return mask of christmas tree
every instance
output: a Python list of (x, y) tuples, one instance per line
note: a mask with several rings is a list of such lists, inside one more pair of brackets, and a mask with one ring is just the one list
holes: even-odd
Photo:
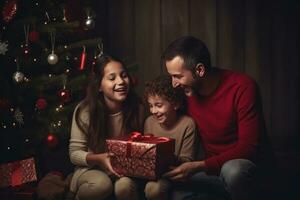
[(95, 31), (96, 27), (96, 13), (94, 4), (98, 1), (77, 1), (41, 0), (27, 1), (10, 0), (0, 3), (2, 14), (0, 27), (1, 31), (0, 38), (0, 90), (0, 142), (0, 162), (2, 163), (38, 154), (42, 150), (53, 151), (69, 139), (70, 125), (74, 107), (84, 97), (88, 74), (96, 60), (103, 50), (101, 35)]

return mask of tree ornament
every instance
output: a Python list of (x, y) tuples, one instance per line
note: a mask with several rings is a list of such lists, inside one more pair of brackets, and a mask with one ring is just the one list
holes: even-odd
[(17, 10), (17, 0), (8, 0), (5, 4), (2, 11), (3, 20), (8, 23), (9, 22), (10, 22), (15, 15)]
[(83, 70), (85, 68), (86, 62), (86, 49), (84, 45), (83, 47), (83, 51), (81, 55), (80, 70)]
[(19, 108), (16, 108), (14, 113), (14, 117), (17, 122), (20, 124), (18, 125), (24, 124), (24, 118), (23, 120), (24, 115), (23, 114), (20, 110)]
[(13, 78), (12, 76), (13, 80), (17, 83), (20, 83), (24, 81), (24, 77), (25, 77), (23, 73), (19, 71), (17, 71), (13, 74)]
[(8, 50), (8, 43), (6, 40), (5, 42), (1, 41), (0, 42), (0, 54), (5, 55)]
[(23, 53), (25, 57), (29, 56), (30, 52), (30, 48), (29, 48), (28, 44), (25, 44), (23, 47)]
[(29, 25), (24, 25), (24, 30), (25, 40), (25, 44), (23, 48), (23, 52), (24, 56), (28, 56), (30, 52), (29, 45)]
[(9, 103), (7, 99), (0, 99), (0, 109), (7, 109), (9, 107)]
[(32, 42), (37, 42), (38, 41), (40, 37), (39, 32), (38, 32), (35, 30), (34, 30), (30, 32), (29, 35), (29, 40)]
[(59, 96), (62, 103), (68, 103), (71, 99), (71, 94), (69, 90), (68, 92), (68, 90), (64, 88), (65, 89), (60, 90), (59, 92)]
[(52, 53), (48, 55), (47, 60), (50, 65), (54, 65), (57, 64), (58, 60), (58, 57), (54, 52), (53, 50)]
[(64, 7), (63, 12), (63, 19), (62, 19), (64, 23), (65, 21), (67, 24), (68, 21), (66, 15), (66, 9)]
[(58, 144), (58, 139), (54, 134), (50, 133), (47, 135), (46, 141), (47, 145), (49, 148), (53, 148), (57, 146)]
[(52, 49), (51, 54), (48, 55), (47, 60), (50, 65), (54, 65), (57, 64), (58, 60), (58, 56), (54, 53), (55, 41), (55, 34), (56, 33), (52, 32), (50, 34), (51, 43), (51, 47)]
[(20, 83), (23, 82), (25, 78), (24, 74), (20, 71), (20, 67), (18, 63), (18, 59), (16, 59), (17, 69), (17, 71), (13, 74), (12, 78), (14, 82), (15, 81), (16, 83)]
[(89, 30), (94, 28), (95, 26), (95, 22), (93, 18), (89, 16), (88, 17), (85, 22), (85, 30)]
[(63, 89), (58, 92), (58, 95), (62, 103), (68, 103), (71, 99), (71, 95), (70, 91), (66, 89), (67, 77), (66, 75), (63, 80)]
[(87, 13), (87, 18), (84, 23), (84, 28), (85, 30), (89, 30), (95, 27), (95, 22), (94, 18), (90, 15), (90, 10), (88, 10)]
[(46, 108), (47, 107), (47, 103), (46, 99), (43, 98), (39, 98), (36, 102), (35, 106), (36, 106), (37, 109), (42, 110)]

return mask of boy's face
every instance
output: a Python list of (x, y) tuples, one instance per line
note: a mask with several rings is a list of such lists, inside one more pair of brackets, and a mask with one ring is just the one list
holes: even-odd
[(161, 96), (156, 95), (154, 96), (149, 96), (148, 99), (149, 108), (151, 113), (159, 123), (166, 127), (170, 127), (173, 126), (176, 121), (177, 115), (177, 106), (172, 103), (171, 103)]

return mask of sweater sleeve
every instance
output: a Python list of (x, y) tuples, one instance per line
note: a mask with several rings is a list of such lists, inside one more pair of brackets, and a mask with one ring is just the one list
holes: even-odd
[(152, 129), (151, 126), (152, 122), (151, 121), (151, 116), (147, 117), (147, 118), (144, 123), (144, 134), (151, 133), (152, 133)]
[(256, 85), (253, 81), (243, 85), (240, 88), (237, 92), (234, 104), (235, 104), (236, 113), (237, 133), (238, 141), (234, 147), (218, 155), (209, 158), (205, 160), (208, 169), (208, 173), (219, 173), (222, 165), (227, 161), (234, 159), (242, 158), (251, 160), (255, 157), (257, 149), (258, 142), (258, 138), (261, 130), (260, 115), (262, 114), (259, 108), (259, 100), (258, 93)]
[[(86, 159), (86, 157), (88, 153), (87, 141), (87, 137), (79, 128), (77, 123), (76, 122), (75, 118), (75, 114), (78, 108), (78, 106), (77, 105), (73, 114), (71, 129), (71, 134), (69, 146), (69, 154), (71, 162), (75, 165), (80, 166), (88, 166)], [(88, 113), (86, 112), (82, 112), (81, 114), (80, 112), (80, 117), (83, 123), (88, 123)]]
[(189, 119), (187, 123), (188, 124), (182, 138), (181, 147), (178, 157), (178, 161), (181, 163), (195, 160), (195, 147), (198, 135), (197, 134), (197, 129), (194, 121), (190, 118)]

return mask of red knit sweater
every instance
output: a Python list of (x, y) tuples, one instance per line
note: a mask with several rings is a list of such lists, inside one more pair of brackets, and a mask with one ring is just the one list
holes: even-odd
[(262, 112), (259, 105), (259, 95), (255, 81), (243, 74), (227, 70), (219, 69), (221, 74), (221, 81), (217, 89), (212, 95), (203, 97), (195, 96), (188, 97), (188, 114), (193, 117), (197, 124), (206, 156), (205, 162), (208, 169), (208, 173), (218, 174), (223, 164), (228, 160), (242, 158), (249, 159), (254, 161), (256, 157), (257, 148), (260, 134), (265, 131), (262, 119)]

